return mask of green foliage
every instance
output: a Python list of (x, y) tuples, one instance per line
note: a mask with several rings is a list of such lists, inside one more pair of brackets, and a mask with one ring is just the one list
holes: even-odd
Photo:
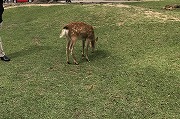
[[(9, 63), (4, 62), (0, 62), (1, 67), (0, 70), (0, 118), (8, 119), (17, 119), (21, 118), (36, 119), (46, 119), (44, 118), (60, 119), (138, 119), (146, 118), (159, 119), (163, 118), (176, 119), (179, 117), (179, 93), (180, 73), (179, 69), (180, 65), (179, 54), (180, 50), (179, 48), (180, 44), (179, 39), (180, 29), (180, 13), (176, 11), (168, 11), (156, 9), (158, 6), (150, 9), (143, 6), (151, 6), (155, 2), (147, 2), (134, 5), (142, 7), (134, 7), (132, 2), (130, 7), (119, 7), (115, 4), (109, 6), (99, 5), (65, 5), (46, 7), (21, 7), (10, 9), (6, 9), (4, 15), (4, 27), (1, 33), (5, 51), (11, 59)], [(75, 47), (76, 56), (80, 64), (76, 66), (72, 64), (70, 65), (66, 64), (66, 56), (65, 51), (66, 43), (66, 39), (59, 39), (59, 33), (64, 25), (73, 21), (82, 21), (94, 26), (96, 34), (99, 38), (97, 45), (97, 49), (94, 54), (90, 54), (89, 58), (91, 62), (89, 63), (81, 59), (81, 41), (78, 41)]]

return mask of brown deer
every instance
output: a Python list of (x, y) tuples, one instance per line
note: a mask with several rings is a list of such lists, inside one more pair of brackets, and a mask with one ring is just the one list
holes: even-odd
[(177, 8), (180, 8), (180, 5), (175, 4), (173, 5), (167, 5), (164, 7), (163, 8), (167, 10), (173, 10)]
[[(94, 30), (92, 26), (82, 22), (73, 22), (71, 23), (70, 23), (63, 27), (63, 28), (60, 34), (60, 38), (63, 38), (61, 37), (66, 36), (67, 40), (66, 52), (67, 58), (67, 63), (70, 64), (69, 59), (70, 52), (71, 54), (75, 64), (78, 65), (78, 63), (76, 59), (75, 55), (73, 51), (75, 43), (76, 43), (77, 39), (82, 39), (82, 58), (84, 58), (85, 57), (87, 61), (89, 61), (88, 54), (88, 50), (89, 44), (92, 49), (92, 52), (94, 52), (95, 46), (95, 44), (98, 39), (98, 37), (96, 38), (95, 39)], [(86, 44), (86, 57), (84, 54), (85, 42)]]

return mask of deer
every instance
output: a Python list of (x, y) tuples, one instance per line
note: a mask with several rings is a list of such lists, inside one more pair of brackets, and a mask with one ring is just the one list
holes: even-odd
[(167, 10), (173, 10), (177, 8), (180, 8), (180, 5), (175, 4), (173, 5), (167, 5), (164, 7), (163, 8)]
[[(90, 61), (88, 57), (88, 51), (89, 45), (92, 49), (92, 53), (93, 53), (95, 49), (95, 45), (98, 39), (98, 37), (95, 38), (94, 30), (93, 26), (87, 24), (82, 22), (72, 22), (64, 26), (61, 32), (60, 33), (60, 38), (63, 38), (61, 37), (66, 36), (67, 42), (66, 49), (66, 53), (67, 63), (70, 64), (69, 59), (69, 57), (70, 53), (72, 57), (75, 65), (78, 65), (79, 64), (76, 59), (75, 55), (73, 51), (74, 50), (74, 46), (77, 40), (80, 39), (82, 40), (82, 59), (86, 58), (86, 59), (89, 63)], [(86, 44), (86, 56), (84, 52), (85, 47)]]

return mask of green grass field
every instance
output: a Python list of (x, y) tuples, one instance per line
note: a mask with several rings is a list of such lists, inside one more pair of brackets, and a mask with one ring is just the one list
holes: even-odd
[[(44, 7), (36, 6), (6, 9), (3, 16), (4, 22), (3, 29), (0, 34), (4, 44), (4, 49), (7, 55), (11, 58), (11, 62), (0, 62), (0, 119), (178, 119), (180, 115), (179, 111), (180, 107), (180, 46), (180, 9), (168, 11), (162, 9), (163, 5), (170, 4), (169, 0), (158, 2), (124, 3), (125, 6), (116, 4), (108, 5), (84, 5), (76, 4)], [(90, 62), (81, 59), (81, 41), (78, 41), (75, 47), (76, 56), (80, 64), (78, 65), (70, 65), (66, 64), (66, 51), (65, 53), (66, 42), (65, 38), (59, 39), (59, 33), (64, 25), (73, 21), (80, 21), (85, 22), (94, 26), (96, 35), (100, 38), (97, 43), (97, 48), (94, 54), (90, 53), (89, 57)], [(172, 0), (172, 3), (178, 3), (179, 0)]]

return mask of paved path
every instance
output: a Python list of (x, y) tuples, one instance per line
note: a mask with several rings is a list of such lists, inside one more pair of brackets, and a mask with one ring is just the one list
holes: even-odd
[[(116, 3), (131, 2), (140, 2), (136, 0), (71, 0), (73, 4), (74, 3), (87, 4), (99, 4), (103, 3), (101, 4), (112, 3)], [(65, 0), (59, 0), (58, 3), (52, 3), (46, 4), (48, 3), (40, 4), (32, 4), (34, 3), (28, 4), (23, 4), (19, 3), (21, 4), (13, 3), (4, 3), (5, 10), (6, 9), (18, 7), (27, 6), (46, 6), (59, 5), (68, 4), (70, 3), (66, 3)]]
[[(138, 2), (140, 1), (134, 0), (130, 0), (132, 1), (126, 0), (71, 0), (73, 4), (74, 3), (116, 3), (129, 2)], [(58, 1), (61, 3), (65, 3), (65, 0), (64, 1), (60, 0), (62, 1)]]

